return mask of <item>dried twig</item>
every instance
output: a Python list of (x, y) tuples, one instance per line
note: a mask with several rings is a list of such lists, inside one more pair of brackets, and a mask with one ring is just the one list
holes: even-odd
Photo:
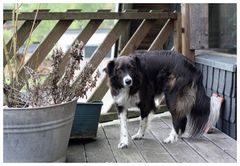
[(14, 86), (4, 85), (5, 90), (4, 93), (7, 98), (6, 102), (8, 106), (15, 107), (25, 107), (23, 106), (35, 107), (44, 106), (53, 104), (57, 104), (73, 100), (75, 98), (82, 97), (87, 97), (87, 91), (90, 90), (96, 86), (96, 83), (99, 76), (98, 71), (93, 77), (92, 74), (95, 70), (92, 65), (88, 64), (84, 67), (80, 75), (81, 79), (77, 82), (75, 87), (72, 86), (72, 82), (76, 71), (80, 69), (80, 62), (82, 59), (82, 51), (84, 44), (81, 42), (76, 41), (76, 42), (71, 48), (70, 53), (71, 57), (69, 62), (65, 69), (63, 77), (60, 80), (60, 75), (57, 73), (60, 69), (60, 64), (63, 59), (63, 53), (61, 49), (55, 49), (52, 54), (53, 64), (52, 63), (53, 68), (48, 78), (51, 80), (46, 84), (42, 84), (40, 76), (37, 72), (32, 69), (28, 67), (24, 67), (25, 75), (29, 77), (32, 82), (31, 86), (27, 79), (25, 82), (27, 86), (27, 91), (26, 96), (15, 90)]

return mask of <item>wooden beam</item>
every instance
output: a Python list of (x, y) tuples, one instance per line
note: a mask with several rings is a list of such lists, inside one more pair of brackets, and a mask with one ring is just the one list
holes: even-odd
[[(103, 12), (96, 13), (98, 12), (85, 12), (73, 11), (70, 11), (66, 12), (43, 12), (39, 13), (36, 19), (39, 20), (87, 20), (92, 19), (90, 20), (97, 19), (125, 19), (127, 20), (132, 19), (136, 20), (137, 19), (176, 19), (176, 14), (171, 12), (156, 12), (152, 13), (148, 12), (121, 12), (113, 12), (109, 13)], [(35, 16), (35, 13), (29, 12), (20, 12), (22, 13), (18, 16), (18, 20), (33, 20)], [(3, 19), (6, 20), (11, 20), (12, 18), (12, 12), (10, 11), (4, 11), (3, 14)]]
[[(76, 40), (81, 41), (85, 44), (87, 43), (92, 36), (96, 31), (103, 21), (104, 20), (90, 20), (83, 30), (82, 31), (76, 38), (75, 41), (70, 45), (73, 45), (74, 44)], [(70, 47), (66, 52), (64, 56), (61, 64), (60, 65), (60, 71), (59, 69), (58, 73), (60, 77), (61, 79), (61, 77), (64, 73), (65, 67), (68, 63), (70, 59), (70, 54), (69, 56), (70, 51)], [(46, 79), (44, 83), (45, 85), (49, 79)]]
[[(119, 20), (113, 28), (106, 37), (102, 43), (95, 51), (91, 57), (90, 61), (89, 59), (89, 64), (91, 64), (95, 69), (100, 64), (108, 52), (111, 48), (112, 46), (123, 32), (127, 29), (128, 25), (130, 22), (130, 20)], [(74, 82), (72, 86), (76, 86), (77, 81), (80, 79), (81, 74), (79, 74)]]
[(175, 20), (174, 21), (173, 39), (174, 50), (177, 52), (182, 53), (182, 26), (181, 17), (181, 13), (177, 13), (177, 19)]
[[(154, 24), (155, 21), (151, 20), (143, 20), (139, 27), (138, 28), (129, 40), (119, 55), (120, 56), (128, 54), (133, 53), (135, 49), (137, 49), (141, 42), (145, 37), (148, 33), (151, 28)], [(108, 79), (106, 75), (104, 75), (100, 83), (96, 89), (88, 99), (89, 101), (100, 100), (102, 99), (108, 90), (107, 82), (107, 78)]]
[[(49, 33), (45, 40), (41, 42), (41, 43), (29, 59), (24, 65), (25, 66), (27, 66), (35, 70), (36, 70), (51, 50), (52, 49), (63, 34), (66, 31), (73, 21), (74, 20), (61, 20), (57, 22), (57, 23), (54, 27)], [(24, 68), (22, 67), (19, 72), (18, 74), (19, 78), (25, 78)]]
[(163, 45), (166, 41), (168, 38), (170, 34), (173, 30), (173, 20), (169, 19), (167, 21), (155, 39), (151, 45), (148, 50), (150, 51), (151, 50), (156, 50), (163, 49)]
[[(116, 120), (118, 119), (118, 115), (117, 112), (107, 112), (109, 113), (104, 113), (100, 115), (100, 123), (107, 122), (111, 121)], [(128, 118), (135, 118), (140, 116), (140, 112), (138, 111), (128, 111)], [(163, 105), (158, 109), (156, 110), (155, 114), (158, 114), (168, 111), (167, 107), (165, 106), (167, 105)]]
[(189, 28), (190, 24), (189, 26), (189, 5), (191, 4), (182, 4), (181, 10), (182, 16), (182, 26), (183, 30), (182, 37), (182, 51), (183, 55), (184, 55), (193, 62), (195, 61), (195, 54), (193, 50), (190, 50), (190, 44), (189, 37), (190, 33)]
[[(18, 27), (17, 33), (16, 31), (17, 39), (17, 43), (16, 50), (18, 50), (24, 43), (29, 36), (31, 28), (32, 28), (34, 20), (28, 20), (24, 22), (19, 29)], [(9, 53), (8, 61), (9, 59), (10, 61), (14, 54), (13, 53), (13, 36), (8, 42), (6, 45), (7, 49)], [(38, 26), (41, 21), (42, 20), (36, 20), (34, 27), (33, 28), (33, 32), (37, 26)], [(44, 12), (46, 13), (50, 11), (51, 10), (46, 10), (44, 9), (40, 10), (39, 9), (38, 13)], [(4, 56), (4, 68), (7, 63), (8, 63), (5, 55)], [(36, 10), (33, 10), (34, 14), (36, 14)], [(5, 52), (3, 53), (5, 54)]]
[[(16, 50), (18, 50), (24, 43), (29, 36), (30, 32), (31, 27), (32, 29), (33, 20), (29, 20), (25, 21), (17, 31), (16, 33), (17, 37), (17, 41)], [(8, 60), (12, 60), (10, 59), (12, 58), (14, 54), (13, 51), (14, 51), (13, 46), (13, 36), (8, 42), (6, 45), (8, 52)], [(37, 20), (39, 21), (36, 21), (34, 26), (33, 29), (33, 30), (38, 26), (41, 21), (42, 20)], [(5, 55), (4, 54), (4, 68), (5, 66), (8, 62)], [(5, 54), (5, 52), (3, 53)]]

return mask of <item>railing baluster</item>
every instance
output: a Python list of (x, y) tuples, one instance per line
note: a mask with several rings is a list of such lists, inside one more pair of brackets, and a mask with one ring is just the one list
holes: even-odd
[(151, 50), (156, 50), (163, 49), (163, 45), (166, 41), (169, 36), (169, 35), (173, 30), (173, 20), (169, 19), (167, 21), (155, 39), (151, 45), (148, 50), (150, 51)]
[[(16, 45), (17, 50), (21, 47), (29, 36), (31, 27), (32, 27), (33, 21), (34, 20), (26, 20), (17, 31), (17, 47)], [(9, 59), (10, 61), (13, 56), (13, 48), (12, 46), (13, 36), (8, 42), (6, 45), (6, 47), (8, 51), (8, 61)], [(38, 26), (41, 21), (42, 20), (37, 20), (34, 25), (33, 30)], [(4, 68), (7, 63), (8, 63), (5, 54), (4, 56)], [(51, 10), (49, 10), (39, 10), (39, 12), (47, 12)]]
[[(61, 20), (57, 22), (57, 23), (47, 36), (44, 41), (41, 42), (41, 43), (29, 59), (24, 65), (25, 66), (27, 66), (35, 70), (36, 70), (48, 54), (60, 38), (65, 31), (66, 31), (73, 21), (74, 20)], [(18, 74), (19, 78), (26, 78), (25, 75), (24, 70), (25, 69), (21, 68)], [(22, 85), (18, 88), (22, 88), (23, 85)]]
[[(106, 55), (111, 48), (112, 46), (123, 32), (127, 29), (127, 27), (130, 22), (130, 20), (119, 20), (113, 28), (109, 33), (102, 43), (95, 51), (91, 57), (89, 61), (89, 63), (93, 65), (94, 69), (95, 68), (99, 65)], [(73, 84), (73, 86), (75, 86), (77, 81), (80, 79), (80, 73)]]
[[(118, 19), (117, 23), (109, 33), (101, 44), (92, 55), (89, 61), (95, 68), (100, 64), (112, 46), (127, 29), (131, 20), (144, 20), (141, 24), (121, 51), (119, 56), (126, 55), (134, 52), (139, 46), (143, 40), (155, 23), (156, 20), (164, 19), (168, 19), (164, 26), (154, 40), (148, 50), (162, 49), (164, 44), (169, 36), (170, 33), (173, 32), (174, 44), (174, 49), (179, 52), (181, 52), (181, 25), (180, 14), (178, 13), (154, 11), (148, 12), (139, 12), (135, 10), (128, 10), (124, 12), (110, 12), (110, 10), (100, 10), (97, 12), (82, 12), (79, 10), (69, 10), (65, 12), (57, 12), (39, 11), (36, 24), (35, 29), (41, 20), (60, 20), (50, 32), (46, 38), (38, 47), (33, 54), (25, 64), (25, 66), (29, 66), (30, 68), (37, 69), (59, 39), (68, 28), (74, 20), (90, 20), (86, 26), (72, 44), (77, 40), (82, 41), (86, 44), (99, 27), (104, 20), (105, 19)], [(18, 38), (22, 39), (18, 41), (18, 48), (22, 45), (27, 38), (29, 33), (27, 30), (31, 28), (31, 21), (34, 16), (34, 12), (22, 12), (19, 16), (19, 20), (26, 20), (23, 25), (18, 31)], [(88, 99), (89, 101), (102, 99), (108, 90), (107, 83), (107, 78), (105, 74), (100, 83), (93, 94)], [(70, 58), (69, 53), (70, 49), (68, 49), (63, 58), (63, 62), (60, 65), (59, 75), (62, 76), (66, 65)], [(4, 21), (10, 20), (12, 14), (11, 11), (4, 11)], [(24, 71), (22, 67), (19, 72), (19, 77), (24, 79)], [(80, 74), (79, 74), (73, 84), (74, 87), (80, 78)], [(11, 39), (7, 46), (8, 50), (11, 45)], [(4, 67), (7, 63), (5, 57), (4, 58)]]

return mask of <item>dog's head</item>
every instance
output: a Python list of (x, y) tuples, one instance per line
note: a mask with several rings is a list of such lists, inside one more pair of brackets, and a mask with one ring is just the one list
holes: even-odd
[(138, 58), (137, 57), (127, 56), (122, 56), (110, 61), (107, 66), (104, 70), (106, 72), (110, 79), (111, 86), (113, 86), (116, 88), (121, 88), (128, 87), (139, 86), (139, 83), (141, 79), (140, 76), (140, 62)]

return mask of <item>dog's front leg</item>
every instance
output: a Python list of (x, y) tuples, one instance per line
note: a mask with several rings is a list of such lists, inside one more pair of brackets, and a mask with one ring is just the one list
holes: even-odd
[(127, 123), (127, 109), (123, 107), (118, 107), (119, 114), (120, 124), (120, 141), (118, 145), (118, 148), (126, 148), (128, 145), (128, 138)]

